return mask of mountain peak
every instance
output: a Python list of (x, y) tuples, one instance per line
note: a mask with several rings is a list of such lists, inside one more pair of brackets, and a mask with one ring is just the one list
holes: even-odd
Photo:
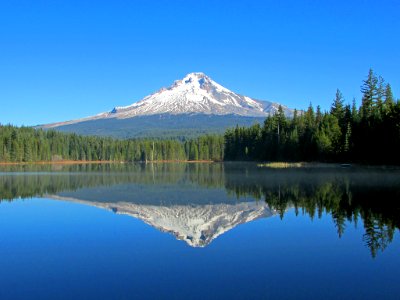
[[(271, 102), (258, 100), (238, 94), (224, 87), (210, 78), (205, 74), (201, 72), (193, 72), (186, 75), (183, 79), (175, 81), (170, 87), (163, 88), (139, 101), (127, 106), (118, 106), (107, 112), (91, 117), (75, 120), (45, 125), (45, 128), (57, 127), (67, 125), (96, 120), (107, 119), (128, 119), (138, 117), (164, 115), (175, 116), (179, 115), (182, 116), (186, 115), (190, 116), (197, 115), (222, 116), (249, 117), (263, 118), (275, 114), (278, 110), (279, 104)], [(283, 106), (284, 111), (287, 116), (291, 116), (294, 111)]]
[[(219, 84), (202, 72), (194, 72), (186, 75), (183, 79), (175, 81), (169, 88), (163, 88), (158, 91), (131, 105), (123, 107), (116, 107), (109, 113), (114, 117), (122, 119), (129, 118), (137, 116), (167, 114), (173, 115), (186, 114), (230, 115), (244, 116), (249, 117), (265, 117), (276, 112), (280, 104), (269, 102), (256, 100), (249, 97), (237, 94)], [(288, 116), (292, 111), (284, 107), (284, 108)]]
[(205, 82), (210, 82), (211, 80), (208, 76), (201, 72), (194, 72), (186, 75), (183, 79), (179, 80), (176, 80), (174, 83), (170, 88), (176, 87), (176, 86), (196, 84), (201, 85)]
[(173, 85), (169, 89), (179, 86), (184, 86), (182, 85), (190, 86), (194, 86), (202, 88), (208, 84), (209, 85), (217, 85), (212, 79), (205, 74), (201, 72), (194, 72), (186, 75), (183, 79), (175, 81)]
[(188, 78), (195, 78), (199, 79), (204, 78), (209, 78), (205, 73), (201, 72), (194, 72), (187, 74), (184, 78), (184, 80)]

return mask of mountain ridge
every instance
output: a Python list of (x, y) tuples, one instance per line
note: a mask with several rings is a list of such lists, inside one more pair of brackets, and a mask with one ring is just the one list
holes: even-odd
[[(202, 72), (188, 73), (183, 79), (177, 80), (170, 86), (159, 90), (128, 106), (116, 106), (110, 111), (79, 119), (42, 125), (37, 127), (47, 129), (53, 128), (57, 130), (93, 135), (115, 135), (116, 130), (118, 136), (136, 137), (141, 132), (146, 131), (146, 123), (150, 119), (159, 123), (161, 128), (168, 129), (168, 124), (161, 120), (174, 118), (181, 119), (182, 126), (177, 129), (183, 129), (195, 119), (210, 116), (223, 121), (221, 125), (216, 124), (208, 128), (202, 124), (202, 131), (211, 132), (219, 132), (236, 125), (247, 126), (260, 121), (264, 118), (277, 112), (280, 104), (268, 101), (262, 101), (235, 93), (219, 84)], [(293, 110), (281, 105), (286, 116), (293, 116)], [(129, 134), (118, 134), (118, 128), (129, 127)], [(154, 116), (159, 116), (160, 121), (155, 120)], [(133, 123), (128, 127), (126, 120)], [(236, 119), (236, 123), (232, 123), (232, 119)]]

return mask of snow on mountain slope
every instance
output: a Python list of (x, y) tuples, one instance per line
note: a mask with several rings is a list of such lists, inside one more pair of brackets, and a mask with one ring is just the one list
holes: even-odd
[(140, 115), (162, 114), (167, 113), (172, 114), (195, 113), (214, 114), (218, 115), (233, 114), (245, 116), (266, 116), (270, 112), (264, 111), (267, 106), (273, 111), (277, 110), (279, 104), (269, 106), (262, 102), (243, 96), (236, 94), (220, 85), (202, 73), (191, 73), (181, 80), (177, 81), (167, 89), (162, 89), (138, 102), (126, 107), (117, 107), (113, 109), (112, 113), (117, 114), (119, 118), (125, 118)]
[[(266, 101), (261, 101), (245, 96), (240, 95), (233, 92), (217, 83), (203, 73), (190, 73), (181, 80), (175, 81), (174, 84), (167, 88), (163, 88), (158, 91), (131, 105), (122, 107), (116, 107), (109, 112), (101, 113), (95, 116), (75, 120), (44, 125), (43, 128), (49, 128), (69, 125), (92, 120), (111, 119), (126, 119), (138, 116), (145, 116), (166, 114), (175, 115), (185, 114), (228, 115), (233, 115), (251, 117), (265, 117), (276, 112), (280, 104)], [(284, 106), (282, 106), (286, 115), (291, 116), (294, 111)]]

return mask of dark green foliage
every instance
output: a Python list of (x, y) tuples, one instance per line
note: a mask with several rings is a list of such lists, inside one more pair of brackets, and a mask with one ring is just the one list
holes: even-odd
[(354, 99), (352, 106), (344, 104), (342, 93), (338, 89), (329, 113), (322, 113), (318, 105), (316, 112), (311, 104), (307, 110), (301, 114), (295, 111), (293, 119), (286, 118), (280, 109), (274, 116), (267, 117), (263, 126), (255, 125), (249, 128), (239, 127), (225, 131), (225, 160), (291, 161), (326, 161), (337, 162), (348, 161), (373, 164), (400, 164), (400, 103), (395, 101), (389, 84), (385, 84), (382, 77), (377, 77), (371, 69), (367, 78), (363, 83), (361, 90), (363, 94), (361, 107), (357, 109)]
[(361, 87), (361, 92), (363, 93), (362, 102), (360, 110), (361, 117), (365, 120), (368, 120), (372, 115), (373, 108), (375, 107), (377, 98), (378, 91), (377, 90), (378, 79), (375, 75), (372, 69), (370, 69), (366, 80), (363, 81), (363, 85)]
[(334, 116), (339, 120), (343, 120), (344, 118), (345, 112), (343, 95), (339, 89), (337, 89), (336, 94), (336, 96), (334, 100), (331, 108), (330, 113)]
[(386, 113), (391, 111), (393, 108), (395, 103), (392, 91), (390, 84), (387, 84), (385, 90), (385, 97), (384, 106), (384, 110)]
[[(37, 130), (27, 127), (20, 128), (9, 125), (4, 126), (0, 124), (0, 162), (29, 162), (48, 161), (71, 160), (76, 161), (80, 160), (95, 161), (125, 161), (130, 162), (134, 161), (189, 160), (208, 160), (221, 161), (223, 158), (223, 148), (224, 144), (222, 136), (212, 135), (203, 136), (183, 142), (176, 140), (148, 140), (143, 139), (129, 140), (119, 140), (105, 137), (83, 136), (52, 131)], [(195, 156), (191, 155), (194, 148), (195, 150)]]

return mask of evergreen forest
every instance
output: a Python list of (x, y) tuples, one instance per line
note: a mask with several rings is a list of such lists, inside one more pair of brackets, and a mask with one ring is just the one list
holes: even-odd
[(72, 160), (73, 161), (104, 161), (127, 162), (142, 161), (140, 162), (153, 161), (162, 161), (207, 160), (218, 161), (222, 160), (223, 154), (223, 136), (217, 135), (207, 135), (182, 142), (177, 140), (157, 140), (139, 139), (123, 140), (104, 137), (89, 136), (85, 136), (63, 133), (52, 130), (38, 130), (28, 127), (15, 127), (10, 125), (0, 126), (0, 162), (21, 162), (58, 161)]
[(311, 104), (305, 112), (294, 111), (294, 118), (286, 118), (281, 107), (275, 115), (267, 118), (262, 126), (257, 124), (247, 128), (238, 126), (225, 132), (225, 160), (285, 161), (315, 161), (338, 162), (354, 162), (372, 164), (400, 164), (400, 101), (395, 101), (390, 84), (386, 84), (383, 78), (370, 70), (361, 87), (362, 97), (361, 106), (357, 107), (354, 99), (351, 105), (346, 103), (340, 90), (337, 91), (329, 112), (322, 112), (318, 105), (315, 110)]

